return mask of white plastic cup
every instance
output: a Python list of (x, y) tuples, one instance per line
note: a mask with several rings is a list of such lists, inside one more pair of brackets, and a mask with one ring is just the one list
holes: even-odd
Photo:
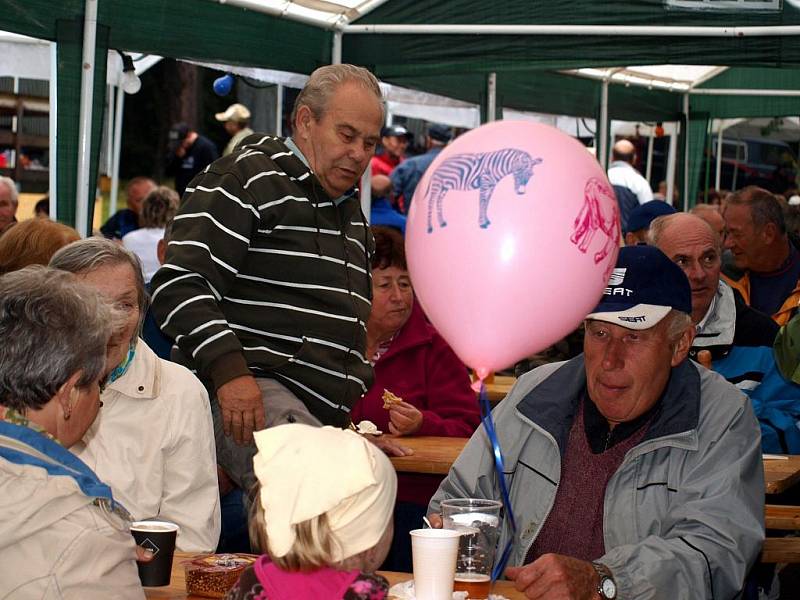
[(460, 534), (456, 531), (447, 529), (417, 529), (411, 531), (412, 545), (413, 570), (416, 600), (452, 600), (457, 555)]

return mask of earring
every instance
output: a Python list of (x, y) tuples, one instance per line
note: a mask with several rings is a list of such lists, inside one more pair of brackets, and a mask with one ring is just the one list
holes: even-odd
[(71, 409), (67, 409), (64, 413), (64, 420), (67, 421), (70, 419), (71, 415)]

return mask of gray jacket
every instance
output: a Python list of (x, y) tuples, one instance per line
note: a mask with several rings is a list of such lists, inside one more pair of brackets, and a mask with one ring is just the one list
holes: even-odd
[[(673, 369), (661, 406), (642, 442), (629, 451), (606, 487), (604, 513), (604, 539), (606, 554), (598, 560), (610, 568), (618, 584), (618, 599), (730, 599), (738, 596), (747, 572), (757, 558), (763, 538), (764, 484), (759, 428), (748, 399), (722, 377), (687, 360)], [(493, 413), (502, 448), (517, 525), (511, 564), (520, 566), (552, 507), (560, 478), (562, 454), (578, 403), (586, 388), (583, 355), (568, 362), (545, 365), (523, 376)], [(500, 498), (490, 446), (483, 429), (479, 427), (430, 502), (429, 512), (438, 512), (441, 500), (454, 497)], [(504, 547), (511, 529), (505, 521), (498, 548)]]

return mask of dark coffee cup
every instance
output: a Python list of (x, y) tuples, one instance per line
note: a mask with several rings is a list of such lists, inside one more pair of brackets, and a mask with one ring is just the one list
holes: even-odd
[(169, 585), (177, 533), (179, 528), (176, 524), (164, 521), (138, 521), (131, 524), (131, 532), (137, 545), (143, 549), (153, 551), (153, 559), (148, 562), (137, 562), (139, 575), (142, 585), (150, 587)]

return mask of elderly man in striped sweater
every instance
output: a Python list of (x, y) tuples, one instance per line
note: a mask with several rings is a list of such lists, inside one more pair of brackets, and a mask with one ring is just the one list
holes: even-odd
[(194, 370), (211, 391), (218, 446), (218, 462), (245, 491), (252, 483), (252, 431), (288, 422), (348, 426), (350, 406), (370, 387), (374, 374), (365, 354), (367, 320), (370, 312), (371, 288), (369, 255), (374, 243), (353, 188), (374, 154), (384, 116), (379, 82), (367, 70), (347, 64), (316, 69), (297, 99), (292, 115), (293, 135), (285, 139), (258, 134), (246, 138), (233, 153), (214, 162), (192, 181), (174, 223), (165, 263), (153, 279), (153, 312), (165, 333), (177, 341), (172, 358)]

